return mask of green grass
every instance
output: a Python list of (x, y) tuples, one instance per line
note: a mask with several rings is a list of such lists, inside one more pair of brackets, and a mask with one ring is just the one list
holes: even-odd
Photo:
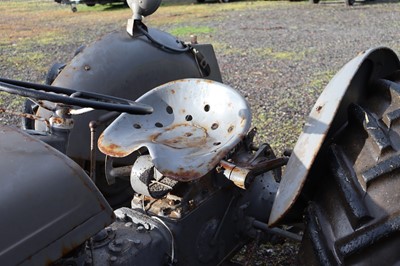
[(33, 69), (31, 70), (36, 70), (43, 71), (43, 66), (41, 66), (41, 63), (45, 56), (43, 53), (39, 52), (22, 52), (24, 53), (19, 53), (12, 57), (10, 57), (6, 59), (6, 63), (13, 64), (17, 67), (20, 66), (29, 67)]
[(215, 30), (212, 28), (204, 26), (192, 27), (194, 26), (185, 26), (183, 27), (179, 27), (173, 28), (170, 30), (168, 30), (169, 33), (175, 36), (182, 37), (186, 37), (192, 35), (201, 35), (213, 33)]
[(306, 51), (278, 51), (274, 50), (271, 48), (266, 47), (264, 48), (259, 48), (255, 49), (255, 52), (258, 56), (280, 60), (287, 60), (296, 61), (303, 60), (306, 55)]
[(213, 41), (212, 44), (217, 54), (232, 55), (245, 55), (249, 52), (248, 51), (247, 49), (243, 49), (236, 47), (234, 47), (226, 43), (215, 41)]
[(298, 136), (301, 134), (303, 125), (302, 124), (302, 120), (298, 119), (295, 115), (288, 115), (279, 107), (284, 107), (284, 109), (291, 109), (295, 111), (298, 107), (295, 99), (289, 98), (285, 98), (281, 99), (277, 99), (275, 106), (277, 108), (265, 109), (263, 108), (253, 109), (253, 126), (259, 130), (255, 140), (258, 144), (266, 142), (269, 142), (275, 151), (280, 152), (288, 148), (290, 149), (294, 147)]
[(195, 2), (195, 0), (192, 2), (188, 2), (184, 4), (177, 5), (176, 3), (167, 3), (159, 8), (157, 12), (144, 20), (153, 26), (168, 25), (172, 25), (189, 21), (192, 23), (197, 22), (203, 22), (211, 19), (220, 21), (224, 24), (224, 15), (226, 12), (265, 8), (267, 9), (284, 8), (288, 5), (288, 2), (278, 1), (241, 1), (222, 4), (216, 3), (194, 4), (189, 4)]
[[(51, 0), (41, 1), (32, 1), (13, 0), (13, 1), (0, 1), (0, 33), (0, 44), (6, 44), (19, 42), (23, 39), (29, 39), (34, 38), (34, 40), (43, 44), (52, 43), (56, 37), (50, 35), (67, 36), (66, 40), (75, 33), (86, 26), (87, 29), (91, 28), (95, 29), (106, 24), (112, 24), (124, 26), (127, 20), (132, 14), (130, 8), (123, 8), (122, 5), (97, 5), (93, 7), (89, 7), (83, 4), (78, 5), (78, 12), (72, 13), (68, 5), (61, 5)], [(171, 34), (178, 36), (184, 36), (192, 34), (209, 34), (214, 32), (214, 29), (204, 26), (180, 27), (178, 24), (185, 21), (192, 24), (211, 20), (220, 20), (223, 24), (224, 12), (264, 8), (270, 9), (277, 8), (283, 8), (288, 4), (285, 2), (245, 1), (222, 4), (217, 3), (209, 4), (193, 4), (193, 2), (188, 2), (184, 4), (166, 3), (160, 7), (158, 11), (144, 20), (150, 26), (155, 27), (164, 26), (170, 29)], [(281, 53), (276, 56), (286, 56)]]
[(0, 92), (0, 108), (4, 108), (7, 110), (15, 110), (20, 111), (21, 109), (21, 107), (26, 99), (26, 98), (9, 94), (5, 92)]
[(328, 83), (333, 77), (336, 73), (335, 71), (325, 71), (321, 72), (316, 72), (313, 77), (309, 84), (307, 86), (306, 91), (310, 93), (321, 93)]

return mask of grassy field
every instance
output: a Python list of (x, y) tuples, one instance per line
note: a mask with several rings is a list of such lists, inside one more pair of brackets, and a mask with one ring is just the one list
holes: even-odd
[[(93, 7), (88, 7), (83, 4), (78, 5), (78, 12), (72, 13), (69, 6), (58, 4), (50, 0), (9, 0), (0, 2), (0, 49), (2, 53), (0, 57), (1, 64), (9, 68), (8, 72), (10, 78), (26, 78), (35, 81), (41, 80), (49, 65), (55, 60), (66, 60), (62, 57), (68, 48), (71, 52), (82, 44), (86, 44), (111, 31), (125, 28), (126, 22), (131, 15), (130, 9), (121, 5), (97, 5)], [(261, 6), (272, 6), (277, 4), (270, 2), (240, 2), (225, 4), (193, 4), (189, 2), (166, 2), (160, 7), (159, 11), (150, 17), (145, 19), (146, 24), (155, 27), (161, 27), (178, 37), (188, 39), (191, 34), (197, 34), (204, 42), (211, 41), (209, 37), (215, 29), (202, 25), (202, 22), (212, 19), (217, 21), (223, 12), (246, 9), (255, 9)], [(189, 20), (192, 24), (197, 22), (200, 26), (183, 26), (179, 24)], [(25, 74), (29, 68), (30, 73), (28, 78)]]

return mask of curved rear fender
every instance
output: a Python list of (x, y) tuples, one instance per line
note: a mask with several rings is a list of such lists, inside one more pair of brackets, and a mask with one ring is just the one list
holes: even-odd
[(1, 156), (0, 165), (0, 227), (2, 231), (0, 241), (0, 265), (17, 265), (21, 264), (34, 265), (47, 265), (70, 252), (113, 221), (114, 217), (113, 211), (101, 194), (83, 170), (69, 158), (43, 142), (15, 128), (0, 125), (0, 152)]
[(269, 220), (269, 225), (274, 226), (284, 219), (286, 215), (293, 206), (301, 193), (308, 176), (311, 168), (324, 143), (329, 137), (332, 134), (342, 127), (347, 122), (347, 108), (351, 102), (358, 102), (366, 91), (368, 83), (373, 79), (385, 77), (400, 67), (399, 59), (393, 51), (387, 48), (380, 47), (362, 52), (356, 57), (345, 65), (334, 77), (329, 83), (320, 96), (312, 109), (287, 165), (272, 208)]

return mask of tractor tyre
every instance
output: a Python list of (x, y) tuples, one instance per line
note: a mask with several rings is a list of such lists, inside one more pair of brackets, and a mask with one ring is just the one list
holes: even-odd
[(62, 70), (66, 65), (65, 63), (61, 63), (55, 62), (50, 68), (46, 75), (45, 84), (47, 85), (51, 85), (57, 77)]
[(302, 265), (397, 265), (400, 261), (400, 98), (400, 71), (387, 78), (371, 82), (361, 100), (349, 104), (347, 110), (348, 117), (347, 122), (334, 136), (325, 151), (323, 161), (325, 165), (318, 173), (318, 193), (308, 205), (305, 215), (305, 231), (299, 255)]
[(355, 0), (345, 0), (345, 4), (348, 6), (353, 6), (355, 2)]
[(319, 0), (309, 0), (310, 3), (317, 4), (321, 1)]

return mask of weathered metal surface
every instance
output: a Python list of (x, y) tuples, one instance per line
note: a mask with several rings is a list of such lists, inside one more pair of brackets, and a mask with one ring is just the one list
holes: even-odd
[(229, 161), (221, 160), (220, 164), (219, 164), (224, 175), (226, 177), (233, 182), (237, 186), (243, 189), (247, 189), (254, 179), (263, 174), (269, 171), (277, 169), (287, 164), (289, 158), (285, 157), (280, 158), (276, 158), (271, 154), (268, 158), (262, 155), (269, 152), (270, 146), (265, 144), (251, 158), (248, 153), (239, 152), (233, 156), (237, 162), (232, 160)]
[(1, 172), (0, 177), (0, 227), (3, 228), (0, 240), (0, 265), (44, 265), (54, 261), (71, 251), (113, 220), (113, 212), (103, 197), (81, 168), (67, 157), (46, 144), (21, 131), (10, 127), (0, 126), (0, 152), (1, 156), (0, 165)]
[[(134, 265), (161, 265), (167, 262), (171, 261), (171, 254), (173, 258), (173, 241), (167, 228), (163, 224), (143, 213), (127, 208), (120, 208), (115, 211), (117, 221), (107, 228), (97, 234), (90, 242), (89, 247), (86, 251), (86, 258), (90, 258), (90, 265), (98, 265), (102, 266), (109, 265), (123, 266)], [(62, 265), (68, 265), (67, 262)]]
[(318, 191), (305, 214), (306, 220), (306, 229), (304, 234), (302, 255), (305, 265), (311, 265), (310, 260), (318, 261), (322, 265), (379, 265), (384, 261), (386, 265), (397, 265), (400, 260), (398, 249), (400, 242), (399, 234), (400, 230), (399, 206), (400, 196), (399, 192), (400, 184), (399, 132), (400, 88), (399, 83), (400, 63), (395, 56), (390, 57), (380, 54), (380, 58), (386, 61), (372, 60), (365, 61), (369, 66), (364, 75), (356, 75), (357, 82), (350, 87), (353, 93), (357, 93), (357, 87), (361, 89), (359, 101), (353, 101), (348, 105), (347, 112), (348, 116), (347, 123), (335, 134), (330, 137), (323, 154), (317, 161), (321, 163), (313, 165), (311, 180), (320, 177)]
[(351, 101), (357, 102), (361, 96), (359, 92), (366, 89), (367, 82), (377, 76), (381, 77), (389, 74), (398, 67), (399, 61), (395, 53), (391, 50), (387, 48), (376, 48), (365, 51), (345, 65), (335, 76), (327, 86), (315, 104), (303, 129), (303, 131), (296, 144), (287, 166), (284, 174), (270, 215), (269, 224), (274, 225), (278, 223), (285, 215), (293, 205), (301, 192), (309, 172), (331, 128), (340, 128), (347, 119), (347, 112), (340, 112), (346, 110)]
[(98, 145), (100, 150), (105, 154), (116, 157), (123, 157), (144, 146), (148, 148), (156, 169), (166, 176), (181, 181), (189, 181), (199, 178), (207, 173), (216, 166), (219, 162), (245, 135), (249, 129), (251, 121), (251, 112), (245, 99), (237, 92), (224, 84), (208, 80), (198, 79), (186, 79), (168, 83), (152, 90), (141, 97), (136, 101), (153, 106), (155, 110), (151, 115), (142, 116), (123, 114), (108, 127), (99, 138)]
[(252, 170), (241, 167), (236, 166), (236, 165), (223, 160), (220, 162), (220, 166), (224, 169), (223, 174), (237, 186), (243, 189), (246, 189), (246, 181), (247, 179), (252, 177), (251, 175), (251, 171)]
[(48, 128), (50, 125), (50, 123), (48, 119), (42, 118), (42, 117), (27, 113), (18, 112), (11, 110), (7, 110), (3, 108), (0, 108), (0, 114), (3, 113), (10, 114), (16, 116), (20, 116), (18, 117), (29, 119), (41, 121), (41, 122), (45, 123)]
[(139, 194), (158, 199), (165, 196), (168, 192), (172, 190), (173, 186), (178, 182), (165, 177), (155, 169), (151, 156), (147, 155), (143, 155), (138, 157), (135, 162), (131, 169), (130, 177), (131, 185), (134, 191)]
[[(198, 78), (202, 77), (195, 59), (191, 52), (173, 53), (163, 50), (149, 42), (145, 36), (139, 35), (133, 38), (124, 31), (120, 32), (113, 32), (104, 36), (97, 41), (89, 45), (74, 57), (59, 74), (52, 85), (87, 92), (94, 92), (134, 100), (138, 98), (151, 89), (170, 81), (185, 78)], [(101, 111), (94, 111), (76, 117), (74, 128), (71, 132), (67, 155), (75, 159), (90, 160), (90, 133), (87, 127), (90, 121), (96, 120), (105, 113)], [(222, 81), (217, 61), (212, 46), (207, 44), (193, 46), (204, 55), (211, 69), (210, 75), (204, 78), (218, 81)], [(149, 32), (153, 38), (160, 42), (172, 47), (180, 48), (181, 46), (174, 37), (169, 34), (149, 27)], [(40, 107), (37, 114), (47, 119), (52, 113)], [(46, 131), (46, 125), (38, 120), (35, 124), (35, 129)], [(98, 127), (98, 132), (104, 131), (105, 126)], [(103, 154), (97, 153), (98, 157), (104, 160)], [(81, 149), (84, 145), (88, 149)]]
[[(237, 214), (237, 202), (228, 189), (214, 187), (208, 190), (204, 185), (198, 185), (206, 181), (215, 182), (216, 176), (209, 176), (196, 182), (181, 183), (185, 187), (180, 193), (182, 197), (168, 195), (166, 198), (156, 200), (145, 197), (141, 198), (147, 202), (143, 205), (139, 202), (131, 208), (121, 208), (116, 210), (117, 221), (89, 241), (84, 259), (88, 260), (95, 265), (174, 265), (178, 266), (195, 265), (212, 266), (224, 264), (224, 260), (228, 259), (225, 255), (230, 254), (243, 244), (239, 235), (251, 225), (247, 220)], [(194, 199), (196, 207), (189, 209), (183, 205), (190, 204)], [(66, 257), (63, 265), (67, 264), (69, 258)], [(195, 193), (195, 199), (187, 197)], [(69, 260), (74, 263), (79, 260)], [(225, 181), (225, 177), (218, 177)]]

